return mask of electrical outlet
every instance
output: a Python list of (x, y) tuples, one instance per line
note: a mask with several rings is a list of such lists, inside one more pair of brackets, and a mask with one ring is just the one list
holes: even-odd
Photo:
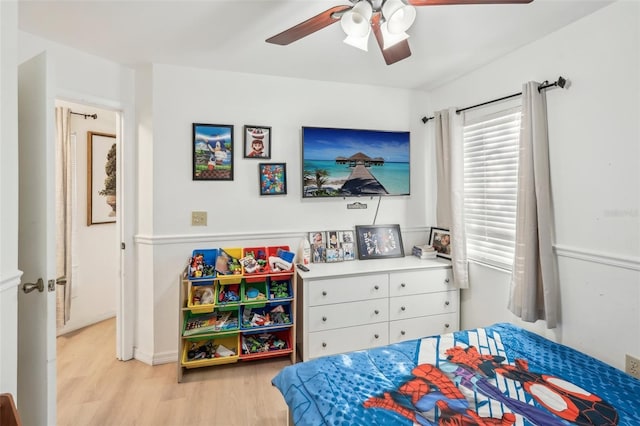
[(625, 360), (625, 372), (636, 378), (640, 379), (640, 359), (639, 359), (627, 354)]
[(205, 211), (192, 211), (192, 226), (207, 226), (207, 212)]

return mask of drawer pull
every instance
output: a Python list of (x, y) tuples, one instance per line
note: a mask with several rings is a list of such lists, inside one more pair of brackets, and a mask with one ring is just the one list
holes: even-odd
[(323, 342), (322, 345), (322, 347), (326, 347), (327, 346), (326, 342)]
[(327, 321), (327, 317), (325, 316), (323, 316), (322, 319), (323, 322), (326, 322)]
[(374, 310), (374, 312), (377, 316), (379, 313), (379, 311), (378, 310)]
[(374, 335), (375, 339), (378, 339), (380, 337), (378, 336), (380, 335), (376, 334)]
[(450, 326), (450, 324), (449, 323), (445, 323), (445, 328), (447, 328), (447, 330)]
[(327, 292), (326, 291), (322, 291), (322, 296), (326, 296), (327, 294)]
[(378, 290), (379, 288), (378, 284), (377, 286), (376, 284), (374, 287), (375, 290)]
[(445, 306), (449, 306), (450, 304), (450, 302), (449, 301), (445, 301)]
[(403, 281), (403, 283), (400, 284), (402, 285), (399, 285), (403, 288), (407, 286), (406, 285)]
[(447, 283), (451, 282), (450, 281), (450, 279), (449, 278), (445, 278), (444, 282)]
[(404, 336), (406, 334), (404, 330), (403, 330), (399, 333)]
[(405, 311), (406, 309), (405, 305), (404, 307), (403, 305), (401, 308), (401, 311)]

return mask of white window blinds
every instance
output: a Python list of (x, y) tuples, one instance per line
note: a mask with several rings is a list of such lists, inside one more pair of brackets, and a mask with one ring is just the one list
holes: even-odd
[(466, 228), (468, 257), (500, 268), (511, 269), (514, 256), (519, 137), (521, 116), (521, 108), (517, 107), (506, 111), (480, 117), (464, 124), (464, 209)]

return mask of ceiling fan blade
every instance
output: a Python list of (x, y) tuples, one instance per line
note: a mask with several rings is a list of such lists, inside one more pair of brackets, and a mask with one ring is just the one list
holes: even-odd
[(339, 21), (339, 18), (337, 19), (332, 16), (335, 13), (340, 13), (352, 8), (352, 6), (346, 5), (342, 5), (333, 7), (311, 18), (267, 39), (266, 42), (281, 45), (287, 45)]
[(446, 5), (460, 5), (483, 4), (519, 4), (530, 3), (534, 0), (408, 0), (408, 3), (414, 6), (423, 6)]
[(380, 28), (380, 13), (374, 13), (371, 20), (371, 27), (387, 65), (390, 65), (411, 56), (411, 51), (407, 40), (404, 40), (384, 50), (384, 41), (381, 29)]

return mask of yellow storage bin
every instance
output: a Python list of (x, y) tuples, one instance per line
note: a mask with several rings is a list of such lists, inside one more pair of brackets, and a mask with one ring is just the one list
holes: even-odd
[(215, 305), (215, 287), (212, 283), (211, 285), (189, 285), (189, 293), (187, 305), (188, 309), (194, 314), (207, 313), (213, 312)]
[(183, 367), (190, 368), (195, 368), (207, 366), (234, 363), (238, 361), (239, 357), (239, 334), (228, 336), (218, 337), (207, 339), (189, 339), (185, 341), (181, 362)]
[(216, 273), (220, 283), (223, 284), (234, 284), (242, 282), (243, 268), (240, 261), (243, 255), (243, 248), (220, 248), (216, 261)]

